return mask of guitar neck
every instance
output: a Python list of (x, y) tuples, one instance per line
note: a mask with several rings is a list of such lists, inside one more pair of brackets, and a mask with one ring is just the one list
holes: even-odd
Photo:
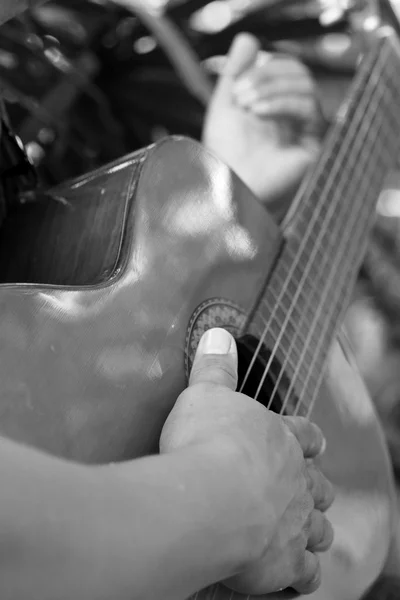
[(288, 374), (295, 379), (296, 390), (302, 401), (314, 397), (318, 389), (328, 351), (350, 300), (355, 281), (364, 255), (369, 233), (374, 221), (376, 204), (388, 172), (395, 165), (400, 147), (400, 50), (396, 39), (391, 36), (378, 39), (374, 49), (361, 65), (348, 99), (338, 116), (336, 125), (331, 132), (317, 166), (300, 191), (289, 218), (286, 244), (266, 292), (262, 310), (269, 312), (262, 317), (269, 325), (270, 344), (279, 345), (280, 361), (284, 361)]

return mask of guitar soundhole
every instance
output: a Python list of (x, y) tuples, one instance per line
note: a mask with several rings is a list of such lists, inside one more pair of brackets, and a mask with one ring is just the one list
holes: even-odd
[[(283, 370), (280, 362), (275, 356), (273, 359), (265, 377), (264, 376), (265, 371), (270, 361), (271, 353), (267, 347), (262, 345), (258, 353), (257, 358), (252, 367), (248, 378), (242, 391), (247, 395), (254, 398), (257, 396), (257, 400), (267, 407), (272, 396), (273, 397), (270, 410), (281, 414), (284, 400), (285, 398), (285, 407), (284, 414), (292, 414), (297, 404), (297, 399), (294, 391), (287, 397), (290, 387), (290, 379)], [(259, 344), (259, 340), (250, 334), (237, 339), (237, 343), (239, 359), (239, 369), (238, 367), (239, 380), (238, 389), (240, 389)], [(260, 383), (264, 377), (264, 380), (260, 390), (259, 389)]]
[[(201, 337), (207, 330), (213, 327), (224, 327), (234, 336), (237, 342), (239, 358), (239, 390), (252, 361), (253, 357), (257, 353), (257, 358), (252, 367), (243, 389), (244, 393), (254, 398), (275, 412), (281, 413), (284, 404), (284, 414), (293, 414), (297, 404), (297, 398), (294, 390), (290, 385), (290, 381), (280, 362), (276, 357), (270, 362), (271, 352), (264, 344), (259, 348), (259, 339), (250, 334), (241, 335), (246, 325), (246, 314), (237, 306), (228, 300), (220, 298), (212, 298), (199, 305), (193, 314), (189, 323), (186, 340), (185, 364), (187, 377), (189, 376), (196, 350)], [(303, 410), (299, 410), (297, 414), (303, 414)], [(272, 397), (271, 407), (268, 405)], [(260, 391), (259, 387), (262, 380), (262, 385)], [(267, 368), (267, 375), (263, 376)]]

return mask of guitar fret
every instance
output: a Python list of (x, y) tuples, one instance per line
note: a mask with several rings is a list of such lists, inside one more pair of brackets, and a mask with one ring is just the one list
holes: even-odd
[[(320, 351), (317, 356), (317, 360), (314, 360), (314, 371), (321, 371), (326, 359), (328, 351), (327, 345), (322, 347), (321, 353)], [(302, 391), (302, 396), (306, 397), (310, 396), (312, 398), (318, 385), (321, 380), (313, 381), (311, 377), (307, 382)], [(348, 286), (343, 295), (345, 300), (348, 300), (350, 296), (352, 287)], [(341, 306), (336, 305), (335, 308), (334, 313), (340, 313)], [(362, 230), (359, 229), (359, 232), (357, 238), (362, 237)], [(364, 237), (363, 245), (366, 246), (367, 241)], [(354, 254), (356, 254), (356, 246), (354, 246)], [(332, 325), (332, 320), (330, 321), (331, 325)]]
[[(305, 348), (301, 338), (296, 330), (290, 330), (282, 327), (282, 323), (275, 318), (268, 324), (267, 335), (270, 341), (268, 345), (270, 350), (274, 348), (278, 339), (279, 339), (279, 346), (283, 349), (286, 354), (291, 350), (291, 360), (295, 365), (303, 354), (306, 351), (310, 359), (312, 358), (312, 347)], [(265, 329), (266, 325), (264, 321), (261, 326), (261, 332)]]
[[(292, 346), (300, 355), (304, 350), (304, 341), (307, 337), (310, 331), (312, 319), (311, 313), (306, 313), (309, 315), (309, 319), (303, 319), (304, 322), (296, 322), (292, 315), (288, 319), (282, 306), (278, 312), (275, 306), (274, 318), (266, 321), (266, 325), (268, 325), (270, 330), (273, 330), (276, 337), (285, 348), (288, 349)], [(266, 306), (267, 310), (271, 310), (269, 302)], [(308, 346), (312, 346), (311, 342)]]
[[(292, 279), (297, 288), (301, 287), (302, 291), (307, 299), (307, 302), (311, 294), (319, 294), (319, 287), (317, 284), (317, 280), (321, 277), (321, 273), (319, 271), (319, 261), (326, 256), (320, 248), (319, 250), (314, 251), (315, 261), (307, 263), (308, 273), (307, 278), (302, 280), (303, 274), (303, 265), (300, 264), (292, 273), (290, 279)], [(289, 244), (286, 252), (280, 265), (279, 274), (281, 281), (285, 272), (286, 281), (292, 267), (290, 263), (296, 260), (296, 254), (293, 250), (292, 246)], [(308, 251), (304, 255), (308, 261), (311, 257), (311, 244), (308, 245)]]
[[(366, 235), (373, 221), (375, 206), (386, 173), (398, 154), (399, 147), (400, 113), (393, 109), (400, 104), (400, 83), (395, 76), (398, 59), (393, 62), (393, 42), (384, 40), (375, 56), (361, 68), (352, 99), (348, 104), (347, 113), (332, 134), (329, 149), (324, 152), (309, 185), (311, 191), (304, 190), (297, 213), (287, 229), (287, 243), (270, 281), (260, 310), (266, 323), (270, 322), (271, 336), (279, 346), (276, 354), (287, 362), (290, 370), (294, 367), (296, 390), (305, 385), (305, 394), (312, 396), (313, 387), (318, 385), (316, 374), (321, 370), (353, 283), (361, 260), (359, 246), (364, 246)], [(378, 88), (374, 83), (377, 69), (381, 71), (381, 84)], [(392, 60), (386, 56), (388, 49), (392, 54)], [(314, 370), (307, 373), (311, 364)]]
[[(304, 310), (310, 312), (312, 321), (313, 321), (316, 305), (319, 298), (320, 291), (317, 286), (315, 280), (308, 284), (308, 290), (306, 285), (301, 285), (300, 274), (295, 272), (287, 285), (287, 291), (281, 298), (281, 303), (286, 313), (289, 309), (293, 311), (293, 316), (298, 324), (300, 318), (304, 321)], [(284, 272), (288, 275), (290, 268), (285, 259), (281, 264), (281, 268), (276, 272), (276, 278), (273, 283), (278, 283), (279, 289), (286, 285), (285, 279), (283, 278)], [(269, 293), (275, 301), (279, 301), (279, 294), (276, 290), (278, 286), (272, 285)], [(298, 297), (298, 301), (293, 305), (292, 299), (296, 293)], [(310, 324), (306, 316), (306, 328), (308, 331)], [(312, 293), (318, 295), (316, 300), (309, 295)], [(297, 292), (301, 289), (300, 294)]]
[[(283, 343), (281, 343), (276, 350), (276, 354), (281, 364), (287, 372), (289, 374), (293, 374), (298, 367), (300, 359), (304, 351), (304, 347), (296, 351), (288, 352)], [(276, 327), (275, 331), (268, 330), (265, 335), (264, 343), (271, 352), (275, 347), (276, 341), (280, 332), (280, 328)], [(253, 326), (255, 329), (255, 333), (258, 332), (263, 331), (264, 327), (263, 321), (261, 317), (259, 317), (253, 322)], [(306, 366), (302, 370), (302, 374), (306, 377), (308, 373)], [(309, 352), (308, 348), (306, 352)], [(312, 358), (310, 354), (310, 360)]]
[[(291, 249), (288, 245), (279, 263), (279, 267), (274, 274), (275, 283), (277, 284), (277, 289), (281, 290), (288, 291), (291, 298), (296, 293), (303, 294), (306, 301), (307, 301), (307, 296), (302, 284), (301, 279), (302, 274), (300, 269), (292, 270), (292, 267), (290, 263), (296, 260), (296, 255), (291, 252)], [(313, 283), (307, 283), (313, 290)], [(288, 277), (291, 270), (292, 272), (289, 279)], [(291, 289), (288, 287), (291, 286)]]
[[(277, 331), (281, 334), (281, 339), (286, 348), (293, 346), (300, 352), (304, 352), (305, 341), (309, 335), (311, 329), (313, 329), (312, 339), (308, 345), (312, 347), (317, 343), (319, 336), (319, 332), (322, 326), (320, 323), (314, 323), (315, 312), (311, 304), (301, 311), (298, 305), (293, 305), (293, 311), (289, 318), (287, 316), (288, 311), (292, 311), (290, 304), (287, 311), (283, 305), (278, 309), (271, 306), (271, 299), (265, 302), (265, 306), (268, 312), (274, 311), (274, 316), (273, 321), (276, 326)], [(295, 315), (298, 315), (297, 320)]]

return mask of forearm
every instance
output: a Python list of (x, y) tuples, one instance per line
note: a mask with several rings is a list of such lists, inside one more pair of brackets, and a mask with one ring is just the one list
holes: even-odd
[(247, 558), (253, 543), (257, 547), (257, 532), (252, 531), (248, 493), (230, 474), (231, 459), (218, 459), (211, 450), (194, 449), (184, 454), (179, 453), (142, 459), (128, 464), (95, 468), (79, 466), (63, 462), (1, 440), (0, 445), (0, 596), (3, 600), (26, 598), (33, 600), (111, 600), (178, 600), (211, 583), (233, 574)]

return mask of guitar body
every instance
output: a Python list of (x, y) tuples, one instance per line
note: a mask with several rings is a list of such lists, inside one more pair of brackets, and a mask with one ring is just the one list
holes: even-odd
[[(249, 330), (262, 335), (252, 323), (252, 315), (285, 240), (276, 225), (243, 184), (225, 166), (190, 140), (172, 139), (56, 190), (63, 202), (52, 202), (40, 227), (42, 240), (53, 240), (53, 247), (48, 248), (49, 272), (63, 273), (64, 285), (44, 279), (31, 248), (25, 249), (21, 244), (14, 262), (21, 270), (14, 280), (32, 281), (28, 284), (6, 284), (0, 285), (0, 434), (66, 458), (89, 463), (120, 461), (157, 451), (160, 430), (178, 395), (186, 385), (188, 360), (202, 331), (211, 326), (226, 326), (239, 337)], [(321, 466), (336, 486), (338, 496), (329, 514), (337, 534), (331, 551), (323, 556), (323, 587), (311, 597), (320, 600), (357, 600), (381, 572), (388, 552), (394, 507), (391, 469), (383, 437), (371, 403), (343, 339), (334, 342), (324, 383), (311, 415), (327, 435), (328, 447)], [(64, 211), (64, 222), (80, 213), (80, 227), (65, 227), (65, 238), (54, 234), (54, 211)], [(198, 600), (235, 600), (242, 597), (219, 586), (197, 594)], [(108, 202), (119, 203), (120, 230), (111, 226)], [(91, 285), (73, 285), (78, 266), (92, 277)], [(6, 226), (2, 244), (21, 234), (16, 223)], [(119, 241), (110, 249), (100, 212), (107, 214), (107, 227)], [(97, 222), (91, 221), (90, 205), (96, 203)], [(107, 267), (101, 264), (101, 248), (107, 256)], [(97, 242), (88, 233), (98, 226)], [(70, 250), (70, 262), (66, 261), (65, 248)]]
[[(320, 464), (324, 473), (335, 484), (336, 496), (335, 501), (328, 514), (335, 531), (335, 539), (332, 547), (327, 553), (321, 554), (322, 584), (318, 591), (308, 596), (312, 600), (359, 600), (385, 567), (392, 535), (395, 529), (394, 522), (395, 508), (392, 484), (391, 467), (381, 429), (376, 417), (373, 406), (355, 366), (347, 344), (347, 338), (343, 335), (334, 344), (329, 362), (327, 375), (311, 418), (322, 428), (327, 438), (327, 450)], [(192, 600), (245, 600), (243, 596), (218, 586), (215, 596), (207, 590), (194, 596)], [(286, 592), (263, 596), (269, 600), (281, 600), (298, 596)]]

